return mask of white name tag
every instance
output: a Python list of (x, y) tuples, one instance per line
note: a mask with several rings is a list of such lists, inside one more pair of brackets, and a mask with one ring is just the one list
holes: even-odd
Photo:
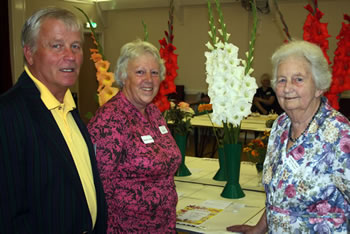
[(292, 171), (297, 171), (295, 170), (299, 169), (299, 165), (294, 158), (290, 155), (287, 160), (287, 162), (286, 162), (288, 166)]
[(146, 136), (141, 136), (142, 140), (145, 144), (153, 143), (154, 142), (153, 138), (149, 135), (144, 135)]
[(168, 133), (168, 131), (166, 127), (164, 126), (159, 126), (159, 129), (162, 134), (164, 134)]

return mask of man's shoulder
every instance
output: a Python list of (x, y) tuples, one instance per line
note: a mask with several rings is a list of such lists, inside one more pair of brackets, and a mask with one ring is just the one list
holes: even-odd
[(21, 89), (18, 85), (16, 85), (14, 86), (4, 93), (0, 95), (0, 108), (10, 107), (14, 105), (13, 104), (22, 100), (23, 100)]

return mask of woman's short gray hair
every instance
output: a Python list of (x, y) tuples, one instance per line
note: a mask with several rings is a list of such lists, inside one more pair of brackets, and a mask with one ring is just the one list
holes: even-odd
[(123, 87), (123, 83), (127, 78), (127, 70), (129, 62), (133, 59), (137, 57), (146, 53), (150, 54), (155, 58), (158, 63), (160, 68), (159, 75), (161, 82), (165, 77), (165, 71), (166, 71), (163, 60), (160, 56), (159, 51), (155, 46), (148, 42), (139, 39), (125, 44), (121, 49), (120, 55), (117, 61), (115, 72), (115, 78), (117, 85), (121, 88)]
[(329, 66), (327, 61), (320, 47), (315, 44), (306, 41), (296, 40), (280, 46), (274, 53), (271, 59), (273, 68), (272, 86), (275, 90), (277, 82), (277, 72), (279, 64), (285, 59), (291, 56), (298, 56), (303, 57), (310, 63), (312, 76), (315, 83), (317, 89), (326, 91), (330, 87), (331, 81), (332, 76), (329, 70)]
[(51, 18), (59, 20), (63, 22), (69, 30), (76, 32), (80, 32), (82, 41), (84, 40), (83, 33), (83, 28), (81, 23), (77, 17), (71, 12), (65, 9), (54, 7), (49, 7), (37, 11), (29, 18), (28, 18), (23, 26), (21, 34), (21, 38), (22, 48), (27, 44), (33, 53), (37, 50), (37, 39), (39, 32), (41, 26), (45, 19)]

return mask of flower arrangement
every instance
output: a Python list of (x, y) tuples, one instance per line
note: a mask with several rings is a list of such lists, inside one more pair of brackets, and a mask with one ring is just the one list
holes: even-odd
[[(338, 110), (339, 109), (339, 105), (338, 101), (340, 93), (347, 90), (350, 90), (350, 79), (345, 78), (350, 76), (350, 36), (350, 16), (344, 13), (344, 20), (349, 22), (348, 23), (342, 22), (342, 27), (336, 39), (340, 41), (336, 42), (338, 46), (334, 54), (332, 69), (332, 82), (329, 91), (324, 94), (328, 99), (332, 107)], [(327, 53), (329, 46), (328, 38), (330, 37), (327, 27), (329, 23), (321, 23), (321, 18), (323, 17), (324, 13), (319, 10), (317, 0), (312, 0), (313, 6), (309, 3), (304, 7), (309, 13), (304, 23), (303, 30), (304, 30), (303, 37), (304, 40), (319, 45), (323, 52), (323, 53), (329, 64), (332, 64)], [(275, 5), (284, 26), (284, 30), (290, 42), (292, 40), (282, 14), (278, 8), (277, 1), (274, 0)]]
[(193, 130), (191, 123), (191, 120), (194, 115), (194, 110), (190, 107), (188, 103), (184, 102), (180, 102), (177, 104), (173, 103), (175, 102), (170, 102), (170, 109), (165, 112), (165, 118), (167, 122), (170, 121), (174, 127), (174, 133), (180, 135), (184, 136), (186, 135)]
[(170, 1), (169, 13), (168, 30), (169, 32), (165, 31), (166, 38), (159, 40), (161, 46), (160, 51), (160, 55), (163, 59), (165, 63), (166, 71), (165, 79), (161, 82), (158, 93), (152, 102), (160, 109), (161, 113), (170, 108), (170, 103), (166, 95), (176, 92), (176, 86), (174, 81), (177, 76), (177, 71), (178, 67), (177, 62), (177, 57), (178, 55), (173, 52), (177, 49), (173, 44), (173, 37), (174, 39), (173, 30), (173, 13), (174, 11), (173, 0)]
[[(325, 95), (328, 99), (330, 103), (335, 109), (339, 109), (339, 105), (338, 101), (340, 93), (346, 90), (350, 90), (350, 80), (345, 78), (350, 76), (350, 43), (350, 18), (348, 14), (344, 14), (344, 20), (348, 21), (349, 23), (342, 23), (342, 27), (336, 39), (339, 40), (337, 44), (338, 46), (334, 54), (332, 69), (332, 81), (331, 86), (329, 90)], [(303, 27), (304, 31), (303, 38), (305, 40), (316, 44), (320, 46), (323, 51), (324, 55), (330, 65), (331, 63), (327, 51), (329, 48), (328, 38), (331, 36), (328, 34), (327, 23), (321, 23), (320, 21), (324, 13), (320, 11), (318, 7), (317, 0), (313, 0), (314, 9), (309, 3), (304, 8), (309, 11), (309, 13)]]
[(96, 33), (89, 18), (85, 12), (81, 8), (75, 7), (81, 12), (82, 12), (85, 17), (90, 24), (91, 36), (97, 48), (90, 49), (91, 55), (90, 59), (94, 62), (97, 71), (96, 74), (98, 85), (97, 93), (99, 106), (101, 106), (105, 103), (115, 95), (116, 95), (119, 89), (111, 86), (115, 82), (114, 73), (109, 72), (110, 63), (105, 58), (103, 53), (103, 49), (96, 36)]
[(210, 113), (208, 112), (212, 111), (212, 104), (200, 104), (198, 107), (198, 111), (199, 113), (204, 112)]
[(318, 9), (317, 4), (317, 0), (313, 3), (315, 3), (315, 12), (314, 10), (310, 4), (304, 7), (309, 11), (309, 13), (303, 27), (304, 32), (303, 35), (303, 40), (311, 42), (320, 46), (329, 64), (331, 64), (330, 60), (327, 54), (327, 50), (329, 49), (329, 43), (327, 39), (331, 36), (328, 33), (327, 27), (328, 23), (321, 23), (320, 20), (324, 14)]
[(339, 97), (339, 94), (346, 90), (350, 90), (350, 80), (345, 78), (350, 76), (350, 42), (350, 16), (344, 13), (344, 20), (348, 21), (348, 23), (343, 22), (340, 32), (336, 38), (338, 40), (337, 44), (338, 46), (335, 52), (334, 51), (334, 56), (332, 68), (332, 81), (331, 86), (329, 90), (325, 95), (327, 97), (331, 104), (335, 109), (339, 109), (339, 105), (338, 101)]
[(238, 58), (238, 52), (239, 48), (228, 41), (230, 35), (227, 33), (220, 5), (219, 0), (215, 0), (216, 6), (219, 16), (219, 23), (221, 27), (218, 31), (222, 39), (216, 36), (216, 28), (212, 11), (210, 0), (208, 0), (209, 21), (210, 29), (209, 34), (211, 41), (206, 44), (210, 52), (205, 52), (206, 62), (206, 70), (207, 76), (206, 81), (208, 84), (208, 94), (210, 98), (213, 110), (212, 117), (212, 121), (217, 124), (223, 124), (224, 128), (224, 144), (237, 144), (240, 131), (241, 120), (245, 117), (249, 115), (253, 97), (256, 92), (257, 86), (255, 78), (250, 76), (253, 71), (251, 64), (253, 60), (253, 55), (255, 40), (257, 19), (256, 14), (256, 7), (253, 2), (252, 5), (254, 22), (251, 40), (249, 44), (249, 50), (247, 53), (247, 61)]
[(250, 161), (256, 164), (263, 164), (266, 155), (268, 140), (270, 133), (271, 132), (265, 131), (263, 136), (260, 137), (252, 140), (243, 148), (243, 151), (249, 160)]

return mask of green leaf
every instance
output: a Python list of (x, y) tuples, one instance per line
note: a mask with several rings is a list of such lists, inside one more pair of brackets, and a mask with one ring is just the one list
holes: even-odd
[(94, 116), (92, 112), (87, 112), (85, 115), (85, 117), (89, 120)]
[(90, 30), (93, 35), (93, 37), (94, 37), (97, 44), (97, 48), (102, 57), (103, 60), (105, 60), (104, 53), (103, 54), (103, 49), (98, 40), (97, 35), (93, 27), (90, 19), (86, 13), (80, 8), (78, 7), (74, 7), (78, 10), (84, 15), (90, 26)]
[(144, 30), (144, 41), (148, 41), (149, 35), (147, 28), (147, 26), (142, 19), (142, 23)]

